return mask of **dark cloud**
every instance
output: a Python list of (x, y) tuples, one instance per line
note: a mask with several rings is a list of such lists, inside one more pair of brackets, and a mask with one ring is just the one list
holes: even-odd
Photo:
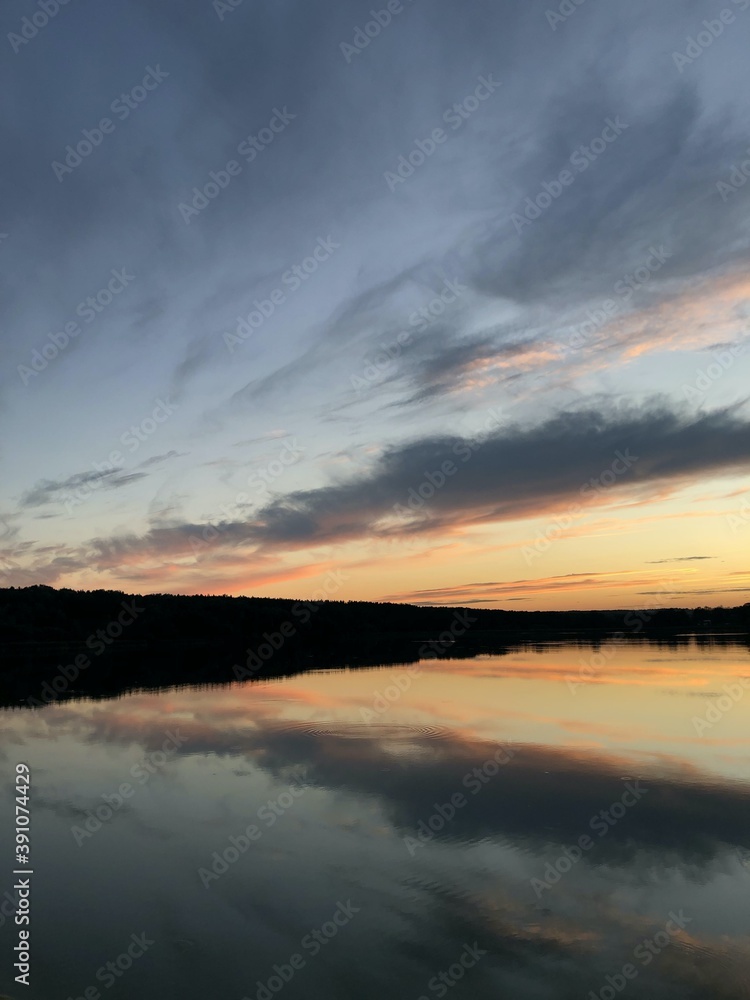
[(160, 455), (153, 456), (138, 464), (138, 468), (147, 468), (155, 465), (159, 465), (178, 457), (182, 457), (186, 453), (182, 452), (177, 452), (175, 449)]
[[(663, 485), (684, 485), (707, 475), (734, 475), (750, 466), (750, 424), (735, 410), (720, 410), (694, 417), (655, 406), (649, 410), (569, 411), (534, 427), (508, 424), (483, 436), (428, 438), (387, 450), (368, 472), (330, 486), (282, 495), (243, 519), (212, 521), (209, 551), (238, 548), (290, 549), (362, 537), (418, 534), (465, 525), (506, 521), (540, 514), (571, 513), (573, 525), (592, 508), (614, 502), (621, 493), (649, 495)], [(147, 533), (97, 538), (66, 554), (101, 569), (112, 569), (132, 555), (168, 558), (192, 554), (191, 544), (205, 539), (206, 524), (153, 522)], [(68, 482), (39, 484), (31, 498), (38, 504), (58, 495)], [(599, 574), (574, 573), (548, 580), (549, 589), (566, 588), (573, 578), (593, 582)], [(529, 581), (495, 585), (499, 596)], [(39, 582), (49, 582), (48, 568), (41, 562)], [(453, 475), (441, 472), (446, 462), (452, 462)], [(420, 487), (431, 496), (421, 502)], [(478, 595), (460, 590), (470, 600)]]
[(717, 558), (714, 556), (692, 555), (690, 556), (686, 556), (647, 561), (647, 565), (653, 565), (678, 562), (693, 561), (700, 561), (713, 559)]
[(111, 470), (76, 473), (63, 480), (41, 480), (20, 497), (19, 505), (23, 508), (33, 508), (52, 503), (63, 502), (77, 490), (84, 488), (96, 490), (102, 487), (108, 489), (118, 489), (146, 477), (147, 473), (128, 473), (116, 468)]
[[(670, 591), (670, 596), (678, 597), (693, 597), (697, 596), (706, 597), (723, 594), (748, 594), (748, 587), (706, 587), (708, 588), (686, 589), (675, 589)], [(660, 596), (664, 599), (664, 591), (655, 590), (639, 591), (640, 595), (649, 596)]]
[[(651, 486), (667, 481), (685, 481), (708, 474), (739, 472), (750, 465), (750, 424), (736, 412), (726, 409), (691, 418), (661, 407), (645, 411), (570, 411), (536, 427), (506, 426), (488, 436), (472, 441), (457, 437), (430, 438), (387, 450), (371, 472), (337, 485), (290, 494), (261, 509), (254, 528), (258, 540), (272, 544), (311, 543), (355, 536), (378, 530), (378, 521), (394, 514), (395, 503), (424, 516), (427, 527), (516, 518), (593, 498), (603, 499), (626, 487)], [(454, 473), (446, 476), (439, 470), (449, 461)], [(420, 503), (421, 486), (430, 499)]]

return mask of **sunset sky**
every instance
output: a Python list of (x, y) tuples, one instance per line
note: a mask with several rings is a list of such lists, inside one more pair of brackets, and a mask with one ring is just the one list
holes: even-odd
[(0, 584), (308, 598), (325, 585), (331, 597), (514, 609), (735, 605), (750, 601), (750, 408), (748, 404), (750, 341), (750, 0), (590, 0), (562, 3), (461, 0), (315, 0), (119, 0), (116, 11), (90, 0), (71, 0), (49, 16), (27, 0), (2, 10), (5, 157), (0, 190), (0, 263), (3, 271), (0, 484)]

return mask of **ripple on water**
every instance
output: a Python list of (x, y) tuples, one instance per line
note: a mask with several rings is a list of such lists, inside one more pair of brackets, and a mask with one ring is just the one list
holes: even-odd
[(302, 724), (301, 731), (312, 739), (331, 738), (353, 740), (367, 740), (372, 741), (409, 744), (418, 741), (435, 741), (450, 738), (450, 732), (446, 727), (434, 726), (416, 726), (405, 724), (360, 724), (347, 722), (340, 724)]

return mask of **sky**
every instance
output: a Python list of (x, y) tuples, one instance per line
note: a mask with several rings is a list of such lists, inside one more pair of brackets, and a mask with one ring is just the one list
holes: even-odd
[(746, 602), (750, 580), (750, 410), (748, 406), (750, 194), (750, 0), (595, 0), (548, 2), (296, 0), (122, 0), (114, 7), (87, 0), (18, 2), (0, 12), (5, 153), (0, 196), (2, 372), (0, 386), (0, 583), (125, 591), (311, 597), (521, 609), (736, 605)]

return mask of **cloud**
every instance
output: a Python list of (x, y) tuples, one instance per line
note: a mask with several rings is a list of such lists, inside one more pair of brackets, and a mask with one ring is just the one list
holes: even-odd
[[(589, 591), (594, 588), (607, 588), (620, 589), (641, 586), (651, 582), (648, 578), (635, 577), (630, 571), (615, 572), (582, 572), (532, 579), (521, 579), (502, 582), (468, 583), (450, 587), (411, 591), (385, 595), (381, 600), (423, 605), (437, 605), (441, 604), (462, 606), (476, 604), (505, 603), (509, 600), (528, 600), (530, 597), (512, 596), (526, 593), (536, 595), (552, 593), (557, 591), (572, 592), (579, 590)], [(665, 590), (649, 592), (658, 593), (663, 597), (667, 596)]]
[(687, 556), (668, 558), (657, 560), (653, 560), (647, 561), (647, 565), (655, 565), (668, 563), (683, 562), (709, 560), (718, 558), (714, 556), (692, 555), (691, 556)]
[[(483, 525), (575, 511), (583, 518), (587, 510), (615, 506), (624, 497), (629, 503), (662, 493), (666, 483), (673, 492), (705, 477), (737, 474), (750, 466), (750, 424), (733, 408), (693, 416), (656, 405), (642, 411), (626, 407), (597, 410), (564, 411), (536, 425), (506, 424), (484, 435), (430, 437), (387, 449), (366, 469), (334, 484), (280, 495), (242, 519), (212, 522), (210, 541), (201, 550), (219, 566), (227, 549), (234, 552), (232, 559), (258, 560), (264, 554), (342, 543), (355, 539), (393, 538), (436, 533), (449, 534), (472, 525)], [(85, 545), (58, 553), (94, 568), (124, 572), (139, 562), (180, 559), (194, 554), (191, 545), (204, 539), (207, 525), (197, 522), (155, 521), (145, 534), (129, 533), (91, 539)], [(618, 574), (570, 574), (547, 580), (549, 589), (575, 589), (581, 580), (611, 582)], [(73, 477), (63, 483), (41, 483), (26, 501), (47, 502), (78, 479)], [(496, 584), (499, 595), (511, 586), (539, 591), (536, 581), (518, 581), (514, 584)], [(43, 561), (37, 563), (37, 572), (46, 573)], [(476, 592), (464, 594), (470, 600), (480, 597)]]
[(162, 454), (153, 456), (138, 464), (138, 468), (145, 468), (164, 463), (173, 459), (183, 456), (188, 453), (171, 450), (169, 452)]
[[(357, 537), (371, 533), (403, 533), (522, 518), (575, 503), (611, 503), (618, 492), (635, 487), (647, 490), (665, 482), (681, 484), (706, 475), (738, 472), (750, 466), (750, 424), (733, 410), (721, 410), (692, 417), (661, 406), (646, 410), (566, 411), (537, 426), (508, 425), (476, 441), (456, 436), (431, 437), (386, 450), (371, 470), (340, 484), (289, 494), (263, 507), (250, 528), (259, 542), (271, 545), (320, 543)], [(411, 500), (415, 515), (406, 522), (394, 518), (394, 504), (408, 511)], [(619, 456), (630, 456), (630, 467), (618, 475), (611, 470), (624, 464)], [(452, 474), (440, 472), (451, 462)]]
[(82, 488), (97, 489), (101, 486), (108, 489), (117, 489), (146, 477), (147, 473), (126, 473), (121, 469), (115, 468), (110, 470), (76, 473), (63, 480), (40, 480), (20, 497), (19, 505), (23, 508), (33, 508), (62, 501), (74, 491)]
[[(750, 588), (746, 586), (733, 588), (727, 587), (709, 587), (701, 589), (675, 589), (670, 591), (670, 596), (709, 596), (721, 594), (748, 594)], [(645, 596), (658, 595), (664, 597), (664, 591), (657, 591), (650, 590), (639, 592)]]

